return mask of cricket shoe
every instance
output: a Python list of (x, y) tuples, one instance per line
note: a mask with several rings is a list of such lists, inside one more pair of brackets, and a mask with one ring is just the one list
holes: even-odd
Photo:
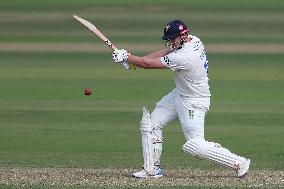
[(136, 178), (159, 178), (163, 176), (163, 170), (159, 167), (161, 166), (155, 166), (154, 170), (154, 174), (153, 175), (146, 173), (146, 171), (144, 169), (140, 171), (133, 173), (132, 174), (133, 177)]
[(245, 159), (245, 161), (241, 164), (239, 165), (239, 169), (237, 171), (237, 176), (238, 178), (242, 178), (245, 177), (248, 172), (250, 164), (251, 159), (250, 161), (250, 159)]

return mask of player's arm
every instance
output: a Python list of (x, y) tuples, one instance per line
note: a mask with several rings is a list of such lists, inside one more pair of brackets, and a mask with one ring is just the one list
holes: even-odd
[(162, 57), (170, 53), (170, 52), (174, 52), (173, 51), (172, 49), (167, 49), (165, 50), (157, 51), (149, 54), (143, 57), (153, 58), (157, 58)]
[(118, 50), (113, 51), (112, 55), (114, 63), (118, 63), (121, 64), (126, 63), (126, 64), (130, 63), (142, 68), (147, 69), (162, 69), (169, 68), (164, 64), (162, 63), (161, 59), (162, 55), (169, 53), (169, 51), (158, 51), (142, 57), (130, 54), (126, 50), (122, 49)]
[(151, 56), (147, 56), (141, 57), (129, 54), (128, 57), (128, 62), (133, 64), (141, 68), (148, 69), (163, 69), (167, 68), (161, 61), (159, 56), (157, 57), (153, 56), (153, 59)]

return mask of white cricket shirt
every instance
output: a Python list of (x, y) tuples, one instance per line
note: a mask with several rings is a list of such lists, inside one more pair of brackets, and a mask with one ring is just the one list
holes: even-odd
[(161, 58), (161, 62), (175, 72), (175, 80), (176, 90), (182, 95), (190, 97), (211, 97), (208, 81), (209, 81), (208, 76), (208, 61), (205, 52), (204, 47), (200, 39), (194, 36), (189, 36), (193, 39), (189, 42), (186, 42), (181, 49), (176, 50)]

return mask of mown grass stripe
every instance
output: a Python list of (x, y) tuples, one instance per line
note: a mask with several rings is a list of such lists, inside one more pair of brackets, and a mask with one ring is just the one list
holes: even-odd
[[(0, 43), (0, 52), (105, 52), (110, 51), (108, 47), (103, 42), (91, 43), (35, 43), (26, 43), (8, 42)], [(284, 53), (284, 45), (280, 44), (220, 44), (209, 44), (211, 43), (205, 45), (207, 52), (212, 53), (280, 53), (280, 54)], [(155, 43), (141, 43), (137, 44), (133, 43), (119, 43), (119, 47), (120, 46), (131, 51), (153, 51), (158, 50), (164, 48), (163, 44)]]

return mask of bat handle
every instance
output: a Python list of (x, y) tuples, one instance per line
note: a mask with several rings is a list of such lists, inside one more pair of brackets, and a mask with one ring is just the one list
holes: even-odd
[(124, 62), (121, 64), (125, 67), (124, 68), (128, 70), (130, 67), (129, 63), (128, 62)]

